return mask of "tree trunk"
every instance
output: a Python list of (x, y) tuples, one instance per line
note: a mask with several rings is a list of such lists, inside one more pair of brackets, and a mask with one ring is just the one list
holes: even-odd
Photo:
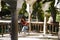
[(51, 15), (53, 19), (53, 22), (56, 22), (56, 11), (54, 7), (51, 9)]
[(17, 13), (13, 13), (12, 11), (12, 19), (11, 30), (11, 40), (18, 40), (18, 20), (16, 19), (18, 19), (17, 15), (18, 17)]
[(18, 14), (16, 10), (17, 2), (17, 0), (3, 0), (10, 5), (11, 14), (12, 18), (11, 27), (11, 40), (18, 40)]

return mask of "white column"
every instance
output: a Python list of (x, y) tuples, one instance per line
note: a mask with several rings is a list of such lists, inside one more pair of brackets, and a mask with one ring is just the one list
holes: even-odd
[(31, 21), (30, 19), (32, 18), (30, 18), (31, 14), (29, 8), (29, 3), (27, 3), (27, 9), (26, 9), (28, 13), (28, 17), (29, 27), (29, 33), (31, 30), (31, 23), (30, 25)]
[(27, 2), (27, 8), (26, 9), (28, 13), (29, 17), (28, 15), (28, 22), (30, 22), (30, 15), (29, 8), (29, 4)]
[(46, 2), (43, 6), (43, 8), (42, 8), (44, 12), (44, 26), (43, 30), (44, 34), (43, 32), (44, 36), (46, 33), (46, 26), (47, 28), (46, 24), (47, 22), (46, 18), (47, 20), (46, 13), (47, 15), (46, 10), (48, 10), (50, 2)]
[(29, 14), (29, 5), (30, 4), (26, 3), (27, 4), (27, 8), (26, 9)]
[(56, 8), (58, 0), (55, 0), (55, 3), (54, 5)]
[(44, 13), (44, 28), (43, 29), (44, 33), (43, 33), (45, 36), (46, 32), (46, 17)]
[(0, 12), (1, 10), (1, 0), (0, 1)]

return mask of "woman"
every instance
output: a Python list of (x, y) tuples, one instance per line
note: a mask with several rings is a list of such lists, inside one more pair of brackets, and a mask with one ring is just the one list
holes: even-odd
[(24, 33), (28, 31), (28, 24), (23, 16), (21, 19), (21, 24), (23, 25), (22, 32), (24, 32)]

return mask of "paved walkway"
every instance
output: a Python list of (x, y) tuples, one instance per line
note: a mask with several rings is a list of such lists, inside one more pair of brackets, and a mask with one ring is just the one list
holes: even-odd
[[(44, 36), (43, 34), (35, 33), (30, 33), (30, 35), (27, 35), (23, 36), (19, 34), (18, 35), (18, 40), (58, 40), (58, 36), (51, 36), (47, 34)], [(4, 36), (3, 38), (0, 34), (0, 40), (11, 40), (10, 35), (8, 34), (4, 34)], [(36, 34), (37, 34), (37, 35), (36, 36)]]
[(59, 24), (59, 30), (58, 34), (59, 40), (60, 40), (60, 22)]
[[(39, 40), (41, 39), (33, 38), (18, 38), (18, 40)], [(4, 38), (0, 38), (0, 40), (11, 40), (11, 38), (7, 38), (3, 37)]]

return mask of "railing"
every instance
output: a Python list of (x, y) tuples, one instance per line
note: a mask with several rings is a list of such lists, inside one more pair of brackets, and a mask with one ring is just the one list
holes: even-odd
[(3, 34), (5, 34), (9, 33), (10, 28), (8, 23), (0, 23), (0, 33), (3, 37)]
[(47, 32), (51, 34), (57, 33), (58, 35), (59, 27), (59, 23), (56, 22), (56, 23), (47, 24), (47, 29), (48, 31)]
[[(51, 34), (57, 34), (59, 29), (59, 23), (54, 23), (48, 24), (47, 22), (46, 33)], [(44, 26), (43, 28), (44, 23), (42, 22), (31, 22), (31, 31), (34, 32), (43, 33), (43, 30)], [(10, 32), (10, 25), (11, 27), (10, 23), (0, 23), (0, 35), (1, 33), (3, 37), (3, 34), (6, 34)], [(22, 24), (21, 26), (20, 22), (18, 27), (20, 28), (18, 29), (20, 33), (22, 29)]]
[(34, 32), (43, 32), (43, 24), (45, 23), (41, 22), (35, 22), (37, 23), (32, 22), (31, 25), (31, 31)]

